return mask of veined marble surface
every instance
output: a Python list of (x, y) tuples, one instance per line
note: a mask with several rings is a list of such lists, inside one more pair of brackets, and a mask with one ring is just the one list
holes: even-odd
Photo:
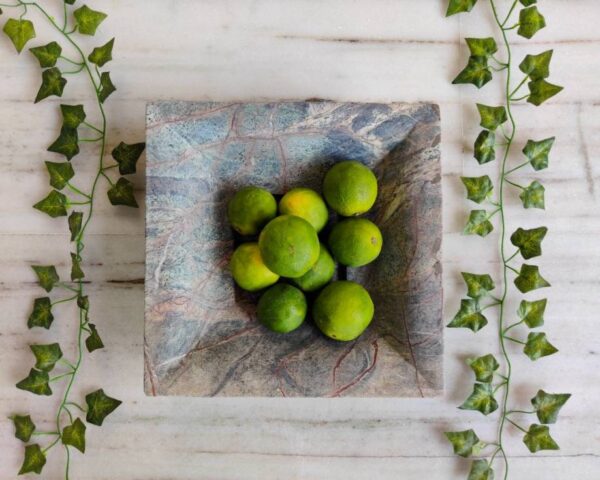
[[(463, 293), (460, 270), (499, 272), (493, 241), (460, 235), (468, 206), (458, 176), (496, 172), (497, 163), (480, 169), (471, 158), (471, 145), (479, 126), (474, 101), (497, 102), (502, 96), (499, 82), (481, 91), (449, 85), (468, 55), (462, 37), (490, 34), (492, 25), (482, 0), (471, 15), (444, 20), (445, 0), (195, 0), (161, 1), (107, 0), (89, 3), (111, 14), (98, 33), (103, 39), (118, 36), (111, 71), (119, 90), (107, 104), (111, 122), (111, 146), (121, 140), (135, 141), (143, 138), (145, 102), (163, 99), (222, 100), (327, 98), (344, 101), (432, 101), (441, 105), (444, 208), (443, 261), (446, 317), (453, 314)], [(143, 211), (116, 210), (105, 202), (100, 205), (87, 242), (86, 272), (91, 282), (91, 311), (108, 347), (86, 360), (81, 391), (102, 386), (125, 402), (101, 429), (88, 429), (88, 453), (73, 453), (73, 477), (79, 480), (150, 479), (419, 479), (442, 480), (466, 478), (467, 462), (456, 459), (440, 433), (446, 429), (475, 428), (482, 437), (494, 435), (495, 422), (476, 413), (456, 411), (473, 381), (464, 364), (465, 357), (498, 349), (493, 327), (475, 337), (464, 331), (445, 331), (445, 396), (441, 399), (206, 399), (145, 397), (142, 382), (144, 243)], [(552, 284), (545, 330), (562, 353), (532, 364), (514, 348), (515, 398), (524, 407), (538, 388), (574, 394), (552, 431), (563, 450), (531, 456), (521, 443), (519, 431), (510, 431), (507, 442), (512, 461), (511, 480), (597, 480), (600, 469), (600, 366), (598, 348), (600, 296), (598, 292), (600, 214), (599, 154), (600, 100), (600, 3), (596, 0), (545, 0), (539, 4), (550, 25), (530, 42), (517, 38), (517, 56), (555, 47), (552, 79), (568, 88), (544, 107), (519, 106), (515, 111), (521, 126), (517, 141), (558, 135), (549, 170), (537, 173), (523, 171), (523, 179), (540, 178), (547, 187), (547, 212), (521, 210), (515, 197), (509, 202), (511, 227), (547, 225), (550, 230), (541, 264)], [(13, 388), (33, 361), (26, 344), (60, 338), (66, 352), (72, 347), (73, 329), (65, 306), (51, 332), (25, 329), (32, 298), (40, 293), (28, 264), (53, 261), (66, 273), (69, 260), (66, 225), (35, 212), (30, 206), (47, 192), (46, 146), (56, 137), (59, 99), (33, 106), (39, 72), (31, 56), (16, 57), (5, 36), (0, 36), (0, 243), (0, 300), (3, 312), (0, 340), (0, 416), (29, 411), (36, 420), (47, 418), (58, 397), (38, 398)], [(23, 451), (8, 421), (0, 422), (0, 479), (14, 479)], [(43, 478), (62, 479), (63, 455), (51, 455)], [(73, 101), (90, 99), (84, 82), (74, 81), (65, 98)], [(84, 153), (75, 160), (83, 175), (92, 174)], [(141, 202), (144, 172), (142, 167), (136, 178)]]

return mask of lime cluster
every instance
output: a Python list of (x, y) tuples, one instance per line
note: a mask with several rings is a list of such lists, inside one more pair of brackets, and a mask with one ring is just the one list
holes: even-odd
[[(374, 303), (364, 287), (352, 281), (332, 281), (336, 270), (336, 261), (343, 266), (361, 267), (375, 260), (381, 252), (383, 239), (379, 228), (369, 220), (358, 216), (369, 211), (376, 201), (378, 190), (377, 179), (370, 169), (357, 161), (343, 161), (333, 166), (326, 174), (323, 183), (323, 197), (313, 189), (295, 188), (284, 194), (279, 203), (269, 191), (255, 186), (246, 187), (236, 192), (228, 205), (228, 219), (234, 230), (252, 240), (238, 246), (231, 257), (230, 269), (235, 282), (244, 290), (255, 292), (267, 289), (260, 298), (257, 312), (259, 321), (274, 332), (285, 333), (293, 331), (303, 323), (309, 311), (306, 292), (318, 292), (312, 307), (312, 316), (317, 326), (327, 337), (341, 341), (350, 341), (361, 335), (374, 318)], [(319, 238), (330, 221), (330, 209), (342, 217), (331, 226), (326, 243)]]

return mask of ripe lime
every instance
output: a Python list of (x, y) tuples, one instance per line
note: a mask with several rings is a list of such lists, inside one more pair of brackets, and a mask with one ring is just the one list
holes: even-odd
[(257, 243), (246, 243), (239, 246), (234, 252), (230, 261), (230, 267), (232, 275), (235, 281), (242, 289), (253, 292), (260, 290), (274, 284), (279, 280), (279, 276), (268, 269), (264, 263)]
[(259, 300), (257, 312), (259, 321), (268, 328), (273, 331), (281, 333), (287, 333), (299, 327), (303, 322), (306, 316), (307, 310), (307, 303), (304, 295), (300, 290), (293, 286), (284, 283), (275, 285), (267, 290)]
[(332, 230), (329, 237), (329, 245), (334, 256), (337, 261), (344, 265), (355, 267), (363, 266), (371, 262), (377, 258), (381, 251), (383, 242), (382, 235), (379, 229), (375, 224), (368, 220), (363, 218), (353, 218), (344, 220), (335, 225)]
[(228, 205), (228, 219), (234, 229), (242, 235), (253, 235), (257, 234), (263, 226), (276, 216), (277, 212), (277, 206), (276, 201), (272, 194), (264, 189), (250, 186), (239, 190), (230, 201)]
[(361, 214), (366, 212), (374, 205), (377, 195), (378, 189), (376, 177), (371, 170), (359, 162), (353, 161), (343, 161), (333, 166), (326, 174), (323, 185), (323, 193), (327, 202), (331, 208), (339, 214), (345, 216), (352, 216)]
[(315, 229), (318, 233), (326, 224), (329, 217), (329, 213), (326, 204), (320, 195), (313, 190), (306, 188), (294, 188), (285, 194), (280, 201), (279, 206), (279, 213), (286, 215), (292, 215), (300, 217), (308, 221)]
[(306, 274), (300, 277), (292, 280), (295, 284), (299, 286), (303, 291), (308, 292), (314, 291), (319, 289), (326, 285), (331, 279), (335, 272), (335, 264), (333, 259), (327, 250), (326, 246), (321, 243), (320, 246), (320, 253), (317, 261)]
[(318, 328), (328, 337), (336, 340), (347, 341), (353, 340), (363, 333), (372, 320), (374, 313), (374, 305), (368, 292), (359, 284), (349, 281), (336, 281), (324, 288), (315, 301), (313, 308), (313, 317)]
[(265, 263), (270, 270), (284, 277), (295, 278), (302, 276), (314, 265), (318, 258), (320, 249), (318, 236), (314, 228), (305, 220), (299, 217), (287, 215), (283, 215), (276, 218), (267, 224), (260, 234), (259, 239), (259, 246), (262, 257)]

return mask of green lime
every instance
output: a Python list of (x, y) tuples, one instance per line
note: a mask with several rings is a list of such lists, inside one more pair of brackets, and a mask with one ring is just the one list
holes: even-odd
[(232, 275), (235, 281), (242, 289), (253, 292), (260, 290), (274, 284), (279, 280), (279, 276), (268, 269), (264, 263), (257, 243), (246, 243), (239, 246), (234, 252), (230, 261), (230, 267)]
[(259, 239), (260, 252), (265, 263), (270, 270), (284, 277), (295, 278), (302, 276), (314, 265), (318, 258), (320, 249), (317, 233), (310, 223), (300, 217), (284, 215), (276, 218), (267, 224), (260, 234)]
[(307, 310), (307, 303), (304, 294), (296, 287), (284, 283), (275, 285), (267, 290), (260, 298), (257, 312), (259, 321), (270, 330), (281, 333), (287, 333), (299, 327), (303, 322), (306, 316)]
[(320, 244), (320, 253), (317, 262), (312, 266), (310, 270), (301, 277), (291, 280), (304, 291), (309, 292), (317, 290), (326, 285), (332, 278), (335, 272), (335, 264), (333, 259), (324, 244)]
[(334, 226), (329, 237), (329, 246), (336, 260), (342, 264), (353, 267), (359, 267), (368, 264), (377, 258), (381, 252), (383, 240), (382, 235), (378, 227), (372, 222), (363, 218), (354, 218), (341, 221)]
[(255, 235), (272, 219), (277, 215), (277, 204), (275, 199), (271, 193), (262, 188), (250, 186), (239, 190), (230, 201), (228, 205), (228, 219), (233, 228), (242, 235)]
[(371, 170), (362, 164), (356, 161), (343, 161), (333, 166), (326, 174), (323, 185), (323, 193), (327, 202), (332, 209), (342, 216), (353, 216), (367, 212), (374, 204), (378, 193), (377, 179)]
[(368, 292), (359, 284), (349, 281), (336, 281), (324, 288), (317, 298), (313, 306), (313, 317), (318, 328), (328, 337), (336, 340), (347, 341), (353, 340), (362, 334), (371, 322), (374, 314), (374, 305)]
[(279, 211), (281, 214), (298, 216), (308, 221), (315, 229), (318, 233), (326, 224), (329, 217), (329, 213), (326, 204), (320, 195), (313, 190), (306, 188), (294, 188), (285, 194), (280, 201), (279, 206)]

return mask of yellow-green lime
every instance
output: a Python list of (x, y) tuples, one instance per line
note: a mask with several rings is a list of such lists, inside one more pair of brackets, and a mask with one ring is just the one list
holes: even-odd
[(242, 289), (253, 292), (257, 291), (272, 285), (279, 280), (279, 276), (268, 269), (263, 260), (257, 243), (246, 243), (239, 246), (234, 252), (230, 261), (230, 267), (232, 275), (235, 281)]
[(339, 214), (343, 216), (352, 216), (359, 215), (368, 211), (374, 204), (376, 200), (378, 191), (377, 180), (372, 171), (367, 167), (356, 161), (343, 161), (333, 166), (326, 174), (323, 185), (323, 193), (328, 205)]
[(286, 284), (281, 283), (273, 286), (266, 291), (259, 300), (257, 313), (259, 321), (265, 326), (271, 330), (280, 333), (287, 333), (292, 331), (299, 327), (303, 322), (306, 316), (307, 310), (307, 303), (304, 294), (296, 287)]
[(350, 341), (360, 336), (372, 321), (374, 313), (374, 305), (368, 292), (359, 284), (349, 281), (336, 281), (324, 288), (317, 298), (313, 306), (313, 317), (316, 324), (323, 334), (330, 338), (341, 341)]
[(277, 215), (277, 204), (275, 199), (271, 193), (262, 188), (250, 186), (239, 190), (230, 201), (228, 205), (228, 219), (233, 228), (242, 235), (255, 235), (271, 220)]
[(327, 249), (326, 246), (321, 243), (319, 256), (317, 262), (312, 266), (310, 270), (301, 277), (291, 280), (304, 291), (311, 292), (319, 289), (326, 285), (331, 279), (335, 272), (335, 263)]
[(316, 192), (308, 188), (294, 188), (285, 194), (280, 201), (279, 206), (279, 213), (286, 215), (292, 215), (300, 217), (308, 221), (315, 229), (318, 233), (326, 224), (329, 217), (329, 213), (326, 204), (320, 195)]
[(318, 258), (320, 249), (318, 236), (316, 231), (309, 222), (299, 217), (288, 215), (284, 215), (276, 218), (267, 224), (260, 234), (259, 239), (260, 252), (265, 263), (270, 270), (282, 276), (292, 278), (301, 277), (314, 265)]
[(353, 218), (343, 220), (335, 225), (332, 230), (329, 237), (329, 246), (333, 255), (338, 262), (344, 265), (352, 267), (359, 267), (368, 264), (377, 258), (381, 252), (383, 241), (382, 235), (378, 227), (372, 222), (364, 218)]

